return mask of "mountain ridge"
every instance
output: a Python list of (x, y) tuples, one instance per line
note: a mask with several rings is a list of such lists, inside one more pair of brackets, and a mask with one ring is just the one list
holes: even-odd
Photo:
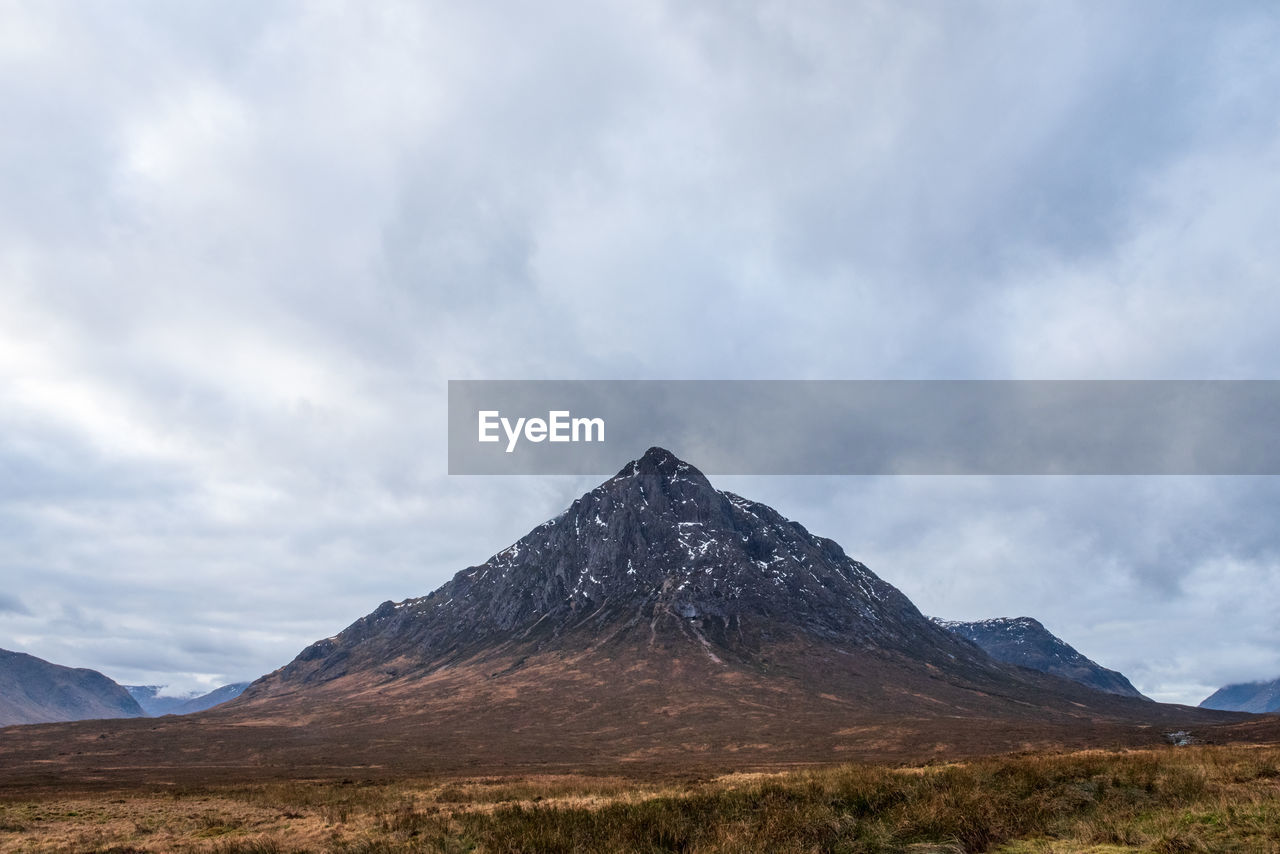
[(974, 621), (949, 621), (934, 617), (936, 624), (971, 641), (998, 660), (1057, 676), (1111, 694), (1146, 699), (1123, 674), (1100, 665), (1080, 653), (1069, 644), (1049, 631), (1037, 619), (1025, 617), (1000, 617)]

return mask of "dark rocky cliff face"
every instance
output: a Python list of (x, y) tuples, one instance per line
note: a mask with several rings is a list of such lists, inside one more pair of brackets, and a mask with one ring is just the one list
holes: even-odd
[(648, 643), (688, 640), (701, 645), (708, 655), (751, 659), (770, 645), (787, 642), (820, 641), (850, 648), (877, 648), (946, 667), (960, 660), (982, 666), (987, 657), (921, 615), (907, 598), (829, 540), (818, 537), (764, 505), (713, 488), (701, 471), (656, 447), (484, 564), (467, 568), (430, 595), (397, 603), (388, 602), (338, 635), (311, 645), (270, 680), (311, 683), (339, 677), (359, 668), (385, 667), (388, 675), (400, 675), (513, 643), (538, 649), (623, 635)]
[(0, 650), (0, 726), (92, 719), (143, 716), (143, 711), (127, 690), (99, 672), (90, 669), (65, 667), (22, 653)]
[(1100, 691), (1121, 696), (1143, 697), (1123, 674), (1100, 666), (1051, 633), (1038, 621), (1029, 617), (1018, 617), (966, 622), (936, 620), (937, 624), (977, 645), (997, 660), (1047, 673), (1077, 682)]

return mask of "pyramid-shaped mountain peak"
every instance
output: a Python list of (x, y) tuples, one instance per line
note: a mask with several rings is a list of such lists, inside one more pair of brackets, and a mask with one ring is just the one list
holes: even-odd
[(628, 463), (612, 478), (590, 493), (638, 489), (650, 498), (678, 493), (686, 500), (700, 494), (709, 501), (719, 494), (702, 472), (691, 464), (682, 460), (669, 451), (659, 447), (651, 447), (639, 458)]
[(537, 649), (566, 645), (588, 647), (605, 638), (642, 637), (646, 645), (696, 641), (699, 649), (717, 660), (734, 656), (752, 660), (773, 643), (817, 641), (853, 647), (874, 646), (927, 657), (970, 656), (973, 650), (927, 619), (900, 592), (849, 556), (833, 541), (815, 536), (767, 506), (714, 488), (697, 468), (656, 446), (570, 506), (482, 564), (468, 567), (430, 595), (397, 603), (388, 602), (335, 637), (313, 644), (282, 672), (289, 679), (325, 680), (346, 673), (356, 662), (373, 667), (379, 661), (396, 660), (429, 669), (445, 662), (517, 645)]

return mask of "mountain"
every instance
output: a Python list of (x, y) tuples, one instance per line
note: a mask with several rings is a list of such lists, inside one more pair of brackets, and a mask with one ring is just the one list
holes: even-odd
[(477, 657), (567, 649), (668, 651), (726, 667), (725, 659), (755, 666), (766, 662), (774, 651), (800, 644), (835, 644), (849, 651), (871, 649), (954, 669), (965, 665), (990, 671), (988, 658), (927, 620), (903, 595), (829, 540), (820, 538), (766, 506), (715, 489), (697, 469), (657, 447), (484, 564), (465, 569), (439, 589), (421, 598), (386, 603), (339, 634), (309, 646), (288, 666), (252, 686), (245, 696), (253, 699), (283, 689), (372, 675), (379, 679), (402, 679)]
[(417, 716), (427, 721), (418, 746), (435, 738), (440, 752), (493, 752), (545, 762), (576, 755), (646, 758), (696, 750), (751, 756), (846, 756), (995, 743), (1016, 730), (1018, 747), (1049, 737), (1059, 744), (1065, 728), (1077, 740), (1112, 723), (1151, 725), (1166, 717), (1180, 720), (1188, 711), (1097, 691), (998, 661), (974, 644), (924, 617), (905, 596), (839, 547), (762, 504), (714, 488), (701, 471), (655, 447), (567, 508), (482, 564), (466, 568), (428, 596), (385, 603), (338, 634), (310, 645), (286, 666), (256, 682), (224, 710), (260, 719), (299, 716), (321, 721), (325, 708), (363, 709), (384, 722)]
[(193, 693), (177, 696), (167, 696), (160, 693), (165, 686), (124, 686), (139, 704), (147, 716), (154, 717), (170, 714), (188, 714), (208, 709), (237, 697), (250, 683), (245, 682), (226, 685), (205, 694)]
[(1123, 674), (1100, 666), (1051, 633), (1038, 621), (1029, 617), (995, 618), (971, 622), (935, 620), (938, 625), (976, 644), (997, 660), (1068, 679), (1106, 693), (1146, 699)]
[(22, 724), (141, 716), (144, 712), (124, 688), (99, 672), (83, 668), (72, 668), (54, 664), (27, 654), (0, 649), (0, 727)]
[(210, 709), (236, 698), (249, 686), (249, 682), (240, 682), (222, 686), (205, 694), (190, 698), (180, 705), (173, 713), (178, 714), (189, 714)]
[(0, 732), (0, 785), (57, 781), (238, 781), (297, 777), (367, 779), (442, 773), (701, 773), (859, 760), (915, 761), (1037, 749), (1162, 745), (1164, 732), (1193, 731), (1198, 741), (1213, 742), (1213, 727), (1236, 726), (1245, 716), (1109, 695), (1062, 679), (1001, 662), (925, 617), (905, 596), (835, 544), (760, 503), (715, 489), (696, 468), (655, 447), (519, 540), (425, 596), (384, 603), (334, 636), (312, 643), (290, 663), (250, 685), (239, 697), (201, 714), (97, 725), (71, 724)]
[(157, 685), (147, 686), (130, 685), (124, 686), (129, 693), (139, 704), (145, 715), (153, 717), (173, 713), (195, 695), (175, 696), (166, 696), (159, 693), (166, 687)]
[(1273, 713), (1280, 712), (1280, 678), (1272, 681), (1234, 684), (1223, 687), (1200, 703), (1200, 708), (1230, 711), (1238, 711), (1256, 713)]

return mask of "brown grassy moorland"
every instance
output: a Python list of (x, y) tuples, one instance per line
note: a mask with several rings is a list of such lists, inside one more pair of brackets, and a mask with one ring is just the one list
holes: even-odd
[(482, 778), (392, 783), (294, 782), (43, 795), (12, 793), (0, 803), (0, 852), (217, 852), (221, 854), (278, 854), (282, 852), (726, 852), (1053, 852), (1280, 852), (1280, 747), (1190, 747), (1149, 750), (1028, 755), (912, 767), (849, 765), (767, 774), (737, 774), (714, 778), (639, 782), (613, 777)]

